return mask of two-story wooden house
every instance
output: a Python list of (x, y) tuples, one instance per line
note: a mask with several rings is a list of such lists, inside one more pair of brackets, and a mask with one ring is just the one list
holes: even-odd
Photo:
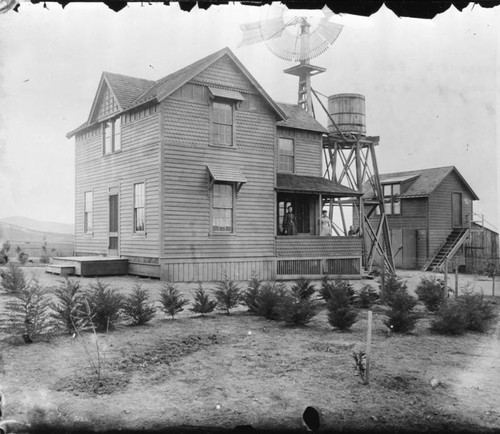
[[(128, 273), (181, 281), (208, 281), (221, 279), (225, 275), (234, 280), (245, 280), (256, 274), (262, 279), (283, 278), (301, 275), (318, 276), (325, 274), (359, 277), (361, 272), (361, 238), (320, 237), (317, 225), (323, 202), (330, 197), (359, 197), (359, 193), (321, 177), (322, 137), (327, 130), (297, 105), (276, 104), (229, 49), (225, 48), (157, 81), (151, 81), (106, 72), (102, 74), (88, 120), (67, 135), (76, 139), (76, 216), (75, 255), (85, 257), (96, 255), (128, 259)], [(283, 235), (283, 217), (289, 205), (293, 207), (297, 229), (294, 235)]]
[[(395, 264), (398, 268), (432, 270), (442, 266), (446, 258), (454, 258), (459, 266), (465, 266), (465, 258), (463, 244), (469, 238), (473, 213), (473, 201), (479, 199), (463, 177), (454, 166), (384, 174), (379, 175), (383, 190), (385, 211), (389, 224)], [(364, 186), (365, 212), (367, 215), (372, 205), (373, 191), (368, 183)], [(378, 221), (377, 213), (372, 213), (371, 220)]]

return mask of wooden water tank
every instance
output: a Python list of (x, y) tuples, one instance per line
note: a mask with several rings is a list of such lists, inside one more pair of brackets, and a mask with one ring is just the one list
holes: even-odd
[[(365, 99), (364, 95), (358, 94), (349, 94), (346, 93), (333, 95), (328, 98), (328, 111), (336, 124), (343, 133), (349, 133), (366, 135), (365, 103)], [(328, 118), (328, 128), (330, 133), (337, 133), (337, 129)]]

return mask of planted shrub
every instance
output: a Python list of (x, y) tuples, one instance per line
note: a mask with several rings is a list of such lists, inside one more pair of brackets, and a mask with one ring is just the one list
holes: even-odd
[(91, 318), (96, 330), (99, 331), (106, 331), (106, 332), (115, 327), (121, 318), (121, 314), (124, 304), (124, 297), (116, 289), (112, 288), (107, 284), (98, 279), (96, 283), (90, 285), (85, 297), (88, 302), (91, 314)]
[(141, 284), (136, 284), (133, 289), (131, 294), (125, 298), (123, 308), (124, 314), (132, 320), (131, 325), (143, 325), (152, 320), (155, 316), (156, 310), (154, 303), (146, 290), (142, 289)]
[(430, 329), (437, 333), (447, 335), (461, 335), (465, 333), (467, 327), (467, 323), (465, 313), (462, 307), (460, 300), (449, 299), (440, 304), (436, 312), (436, 317), (431, 323)]
[(277, 303), (276, 311), (280, 320), (284, 321), (286, 325), (293, 326), (305, 326), (317, 315), (319, 310), (317, 302), (308, 298), (302, 298), (296, 294), (292, 293), (288, 293)]
[(243, 303), (247, 306), (249, 311), (253, 313), (257, 313), (258, 307), (257, 300), (262, 283), (258, 277), (254, 276), (251, 279), (245, 292), (243, 295)]
[(303, 277), (299, 277), (299, 278), (295, 280), (293, 285), (291, 286), (291, 290), (294, 295), (299, 298), (304, 299), (310, 299), (316, 291), (315, 285), (311, 283), (311, 280)]
[(458, 298), (461, 309), (464, 313), (466, 324), (466, 329), (471, 331), (482, 332), (482, 333), (488, 330), (492, 321), (496, 316), (493, 306), (489, 301), (485, 299), (483, 293), (472, 293), (471, 291), (467, 291)]
[(9, 328), (12, 333), (21, 335), (26, 343), (30, 343), (47, 334), (51, 331), (53, 325), (50, 320), (49, 309), (50, 308), (49, 301), (48, 290), (39, 283), (36, 279), (32, 279), (29, 283), (14, 293), (15, 299), (7, 304)]
[(316, 301), (312, 300), (311, 298), (315, 291), (314, 287), (308, 279), (300, 278), (292, 286), (289, 293), (284, 293), (277, 305), (276, 310), (280, 320), (284, 321), (286, 325), (293, 326), (305, 326), (316, 316), (319, 310), (319, 307)]
[(353, 304), (356, 302), (356, 294), (354, 289), (350, 282), (345, 280), (340, 280), (338, 279), (334, 281), (323, 279), (322, 284), (320, 291), (320, 295), (327, 303), (331, 297), (331, 292), (337, 289), (344, 291), (348, 294), (350, 303)]
[(389, 328), (396, 332), (408, 332), (414, 329), (418, 316), (414, 309), (418, 300), (407, 293), (406, 289), (399, 289), (399, 290), (391, 294), (390, 307), (386, 313), (386, 317), (383, 322)]
[(211, 300), (209, 294), (206, 293), (201, 283), (200, 283), (196, 291), (195, 291), (193, 307), (189, 309), (196, 313), (203, 315), (213, 312), (217, 305), (217, 301)]
[(67, 279), (61, 283), (60, 286), (55, 289), (54, 293), (57, 298), (57, 302), (52, 302), (50, 305), (53, 311), (51, 316), (59, 325), (63, 327), (65, 331), (72, 333), (76, 331), (76, 320), (84, 309), (85, 294), (81, 287), (80, 283), (77, 281)]
[(286, 296), (286, 288), (283, 283), (273, 282), (266, 282), (261, 285), (255, 300), (256, 309), (254, 313), (267, 319), (276, 320), (280, 318), (277, 310), (278, 303)]
[(434, 276), (430, 277), (422, 277), (415, 291), (417, 295), (419, 300), (423, 302), (429, 311), (434, 312), (438, 310), (440, 304), (444, 299), (443, 289), (443, 285), (441, 281)]
[(20, 267), (13, 263), (9, 263), (7, 270), (2, 270), (1, 273), (2, 280), (1, 285), (4, 290), (8, 293), (13, 294), (25, 289), (27, 283), (25, 275), (23, 271)]
[(331, 326), (340, 330), (345, 330), (350, 328), (357, 320), (358, 313), (353, 307), (351, 301), (351, 295), (348, 286), (344, 285), (339, 285), (331, 287), (329, 294), (329, 298), (327, 302), (328, 320)]
[(160, 293), (161, 310), (165, 313), (171, 316), (172, 319), (174, 319), (175, 315), (180, 312), (184, 310), (184, 306), (188, 304), (189, 300), (182, 298), (181, 294), (174, 283), (170, 282), (165, 282), (162, 286)]
[(365, 284), (359, 291), (357, 295), (357, 303), (360, 308), (367, 309), (371, 308), (373, 304), (379, 300), (380, 296), (377, 290), (375, 290), (370, 284)]
[(393, 302), (393, 298), (395, 294), (396, 294), (401, 290), (406, 293), (407, 286), (402, 279), (398, 277), (395, 273), (390, 273), (386, 275), (383, 287), (381, 288), (380, 297), (380, 301), (386, 305), (391, 306)]
[(226, 311), (227, 314), (230, 314), (230, 309), (234, 308), (238, 305), (242, 303), (243, 299), (243, 295), (238, 285), (233, 281), (225, 277), (224, 279), (216, 284), (216, 287), (213, 291), (215, 297), (217, 301), (218, 309)]

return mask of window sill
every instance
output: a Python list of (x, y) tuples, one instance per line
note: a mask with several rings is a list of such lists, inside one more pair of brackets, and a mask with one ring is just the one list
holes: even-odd
[(143, 231), (139, 232), (133, 232), (133, 238), (140, 239), (146, 239), (147, 237), (147, 232)]
[(104, 152), (102, 156), (104, 157), (108, 157), (113, 155), (122, 153), (122, 150), (121, 149), (113, 152), (105, 153)]
[(209, 235), (209, 237), (227, 237), (225, 238), (237, 237), (237, 233), (233, 232), (210, 232)]
[(211, 147), (218, 148), (228, 149), (232, 149), (236, 150), (238, 148), (234, 145), (228, 145), (212, 143), (209, 143), (210, 148)]

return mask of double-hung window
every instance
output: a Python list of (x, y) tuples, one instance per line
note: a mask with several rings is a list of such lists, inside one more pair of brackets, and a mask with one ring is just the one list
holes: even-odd
[(133, 192), (134, 196), (134, 232), (145, 232), (145, 183), (135, 183)]
[(287, 138), (279, 138), (278, 148), (279, 150), (279, 171), (283, 172), (294, 173), (294, 140)]
[(234, 233), (234, 184), (230, 183), (219, 183), (217, 182), (213, 184), (212, 205), (212, 218), (211, 229), (213, 233)]
[(218, 99), (213, 101), (212, 106), (212, 144), (216, 145), (229, 146), (229, 147), (233, 146), (233, 102)]
[(108, 154), (116, 152), (121, 150), (121, 118), (117, 116), (117, 118), (105, 121), (103, 129), (103, 150), (104, 154)]
[(84, 193), (84, 233), (92, 233), (93, 229), (93, 191), (88, 191)]

